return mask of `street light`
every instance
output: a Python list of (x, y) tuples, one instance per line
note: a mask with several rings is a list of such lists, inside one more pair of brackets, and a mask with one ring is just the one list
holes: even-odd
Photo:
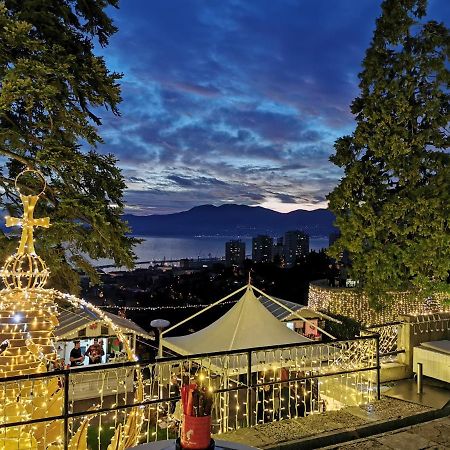
[(161, 334), (164, 328), (167, 328), (170, 324), (171, 323), (167, 320), (163, 319), (155, 319), (150, 322), (150, 326), (157, 329), (158, 331), (158, 357), (162, 357), (162, 343)]

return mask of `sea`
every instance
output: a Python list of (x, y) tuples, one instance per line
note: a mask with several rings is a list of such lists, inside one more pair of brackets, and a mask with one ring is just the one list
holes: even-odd
[[(178, 260), (186, 258), (191, 259), (202, 259), (213, 258), (222, 259), (225, 254), (225, 243), (231, 239), (241, 239), (246, 245), (246, 255), (251, 258), (252, 241), (252, 237), (210, 236), (186, 237), (134, 236), (143, 240), (134, 248), (137, 258), (137, 262), (142, 262), (147, 265), (151, 261), (157, 261), (157, 262)], [(310, 250), (318, 251), (328, 247), (328, 237), (322, 236), (310, 237)], [(112, 264), (112, 260), (105, 260), (93, 261), (95, 266), (107, 265)]]

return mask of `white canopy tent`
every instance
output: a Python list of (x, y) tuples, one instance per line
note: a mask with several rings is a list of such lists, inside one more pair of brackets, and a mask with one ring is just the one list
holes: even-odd
[(210, 325), (197, 332), (183, 336), (162, 338), (162, 345), (178, 354), (183, 355), (218, 352), (288, 344), (309, 342), (309, 339), (289, 329), (264, 307), (254, 294), (252, 286), (248, 285), (241, 299), (224, 315)]
[[(310, 321), (278, 301), (249, 283), (248, 284), (177, 324), (162, 332), (160, 338), (160, 357), (164, 347), (180, 355), (191, 355), (244, 350), (252, 350), (251, 363), (252, 371), (262, 370), (280, 360), (301, 360), (318, 359), (317, 349), (301, 345), (314, 342), (290, 329), (270, 312), (255, 295), (255, 291), (287, 310), (299, 320)], [(192, 334), (174, 337), (165, 337), (166, 334), (186, 322), (244, 290), (243, 296), (227, 313), (207, 327)], [(245, 373), (248, 367), (248, 359), (246, 354), (235, 353), (227, 357), (221, 356), (209, 358), (209, 363), (203, 357), (201, 362), (217, 372)], [(257, 348), (288, 345), (299, 344), (294, 355), (289, 348), (270, 351), (258, 350)], [(334, 337), (318, 327), (324, 333), (334, 339)]]
[[(230, 383), (250, 386), (253, 376), (262, 381), (268, 379), (272, 380), (281, 379), (283, 369), (294, 374), (314, 371), (321, 367), (322, 360), (326, 366), (328, 360), (333, 359), (334, 347), (316, 343), (290, 329), (270, 312), (255, 295), (255, 292), (270, 299), (274, 303), (287, 310), (298, 319), (311, 323), (295, 311), (251, 285), (249, 280), (248, 284), (188, 318), (162, 332), (160, 336), (160, 357), (164, 347), (182, 356), (193, 356), (187, 361), (187, 368), (184, 362), (177, 367), (170, 361), (161, 360), (158, 366), (160, 379), (170, 381), (176, 372), (181, 380), (187, 375), (191, 377), (194, 366), (213, 390), (228, 389)], [(166, 338), (166, 334), (179, 326), (240, 292), (244, 293), (234, 306), (220, 318), (208, 326), (192, 334)], [(221, 394), (218, 406), (219, 415), (223, 421), (223, 431), (228, 429), (228, 418), (231, 410), (237, 412), (240, 400), (245, 407), (247, 417), (250, 417), (252, 397), (251, 391), (247, 388), (244, 400), (238, 391), (231, 399), (228, 390)], [(275, 388), (271, 395), (275, 397)]]

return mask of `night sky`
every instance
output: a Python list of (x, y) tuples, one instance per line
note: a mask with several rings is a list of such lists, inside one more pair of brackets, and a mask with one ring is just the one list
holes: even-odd
[[(96, 50), (106, 58), (109, 69), (123, 72), (121, 118), (104, 113), (101, 134), (106, 142), (98, 150), (118, 156), (128, 187), (125, 197), (128, 212), (138, 214), (156, 214), (182, 211), (198, 205), (232, 203), (262, 206), (284, 212), (296, 209), (314, 209), (328, 206), (325, 197), (341, 177), (341, 171), (328, 161), (336, 138), (352, 131), (355, 123), (348, 107), (358, 92), (358, 74), (380, 10), (379, 0), (122, 0), (120, 10), (108, 10), (119, 29), (107, 49)], [(429, 3), (428, 17), (448, 23), (450, 16), (450, 1), (434, 0)]]

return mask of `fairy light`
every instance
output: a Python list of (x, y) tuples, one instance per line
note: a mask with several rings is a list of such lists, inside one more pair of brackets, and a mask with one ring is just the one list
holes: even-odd
[(414, 315), (444, 312), (450, 312), (450, 304), (444, 304), (444, 295), (436, 294), (434, 300), (420, 298), (413, 291), (395, 292), (388, 294), (393, 297), (388, 306), (379, 311), (374, 310), (370, 305), (368, 296), (363, 292), (348, 288), (339, 288), (323, 287), (316, 283), (311, 283), (309, 288), (308, 307), (317, 310), (324, 310), (332, 314), (338, 314), (352, 318), (365, 325), (369, 325), (386, 323), (398, 320), (401, 315)]
[(22, 320), (22, 316), (18, 313), (17, 313), (12, 316), (14, 317), (12, 317), (14, 322), (18, 323)]
[[(50, 273), (45, 263), (35, 252), (33, 233), (35, 226), (48, 228), (50, 224), (49, 218), (34, 218), (34, 210), (40, 195), (20, 195), (24, 211), (22, 218), (6, 217), (6, 226), (22, 226), (22, 232), (19, 246), (15, 254), (7, 258), (0, 274), (6, 288), (0, 291), (0, 333), (2, 340), (0, 347), (0, 380), (5, 377), (27, 375), (46, 372), (50, 365), (56, 365), (58, 356), (54, 344), (55, 340), (54, 329), (59, 324), (57, 299), (64, 299), (76, 306), (91, 309), (112, 329), (123, 343), (129, 360), (137, 360), (122, 329), (119, 329), (105, 313), (84, 300), (44, 287)], [(0, 390), (0, 416), (4, 423), (43, 418), (55, 415), (59, 415), (63, 412), (64, 396), (60, 378), (56, 377), (32, 380), (25, 378), (14, 383), (6, 383)], [(61, 449), (64, 438), (63, 421), (57, 421), (35, 423), (31, 426), (4, 428), (0, 429), (0, 447), (21, 449), (48, 448)], [(113, 437), (114, 447), (121, 450), (138, 444), (143, 415), (138, 407), (133, 407), (126, 417), (126, 423), (117, 427)], [(68, 444), (70, 448), (87, 449), (87, 430), (93, 415), (82, 417), (82, 422)], [(137, 370), (136, 389), (134, 403), (143, 401), (142, 374)], [(106, 387), (102, 384), (99, 394), (102, 403)], [(124, 332), (133, 332), (126, 328)], [(101, 405), (93, 405), (94, 409)]]
[[(98, 308), (103, 309), (116, 309), (126, 311), (154, 311), (167, 310), (190, 309), (198, 309), (210, 306), (212, 304), (186, 304), (184, 305), (178, 305), (176, 306), (172, 305), (150, 306), (127, 306), (111, 305), (107, 305), (97, 306)], [(238, 300), (223, 301), (219, 306), (233, 304), (237, 303)]]

